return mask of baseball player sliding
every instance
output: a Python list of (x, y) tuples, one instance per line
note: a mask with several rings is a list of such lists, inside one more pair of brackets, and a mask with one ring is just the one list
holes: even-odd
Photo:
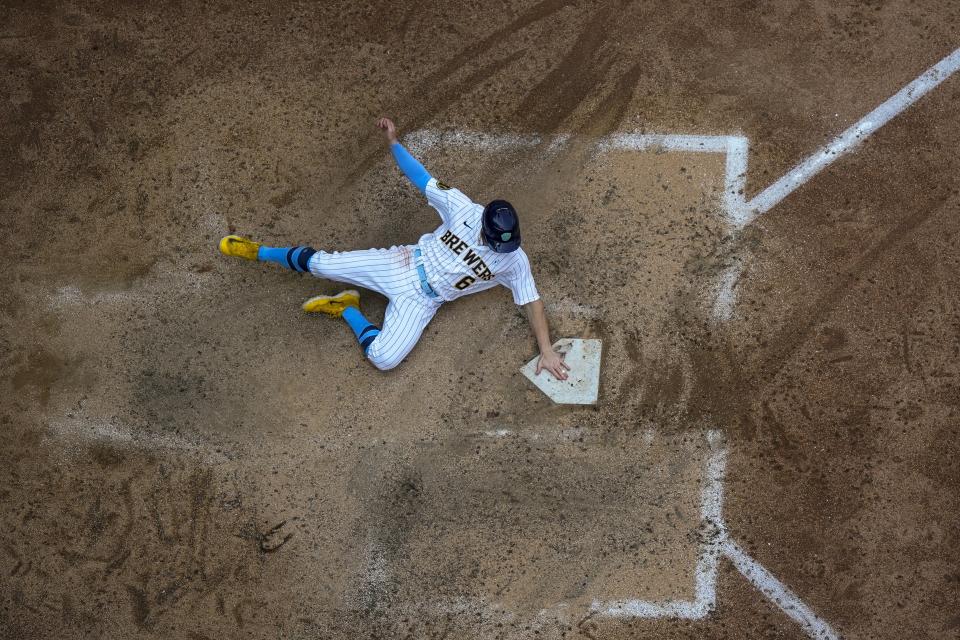
[(273, 262), (293, 270), (375, 291), (390, 299), (381, 329), (374, 325), (361, 313), (359, 292), (351, 288), (333, 296), (318, 296), (305, 301), (302, 309), (344, 319), (353, 331), (366, 357), (381, 371), (396, 367), (410, 352), (441, 305), (465, 295), (476, 293), (500, 284), (511, 290), (515, 304), (524, 307), (541, 352), (536, 371), (546, 370), (562, 381), (569, 367), (553, 349), (544, 308), (534, 282), (528, 257), (520, 247), (521, 239), (518, 215), (508, 201), (494, 200), (485, 206), (474, 203), (463, 193), (432, 177), (398, 141), (395, 124), (388, 118), (381, 118), (376, 125), (383, 131), (399, 168), (426, 197), (429, 204), (439, 213), (442, 223), (436, 231), (423, 235), (416, 245), (343, 252), (324, 252), (307, 246), (271, 247), (232, 234), (222, 238), (218, 247), (223, 254), (254, 261)]

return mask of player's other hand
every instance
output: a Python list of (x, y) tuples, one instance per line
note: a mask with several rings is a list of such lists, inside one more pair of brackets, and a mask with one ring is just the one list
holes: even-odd
[(544, 370), (548, 371), (557, 379), (562, 381), (568, 378), (566, 371), (570, 370), (570, 366), (565, 363), (562, 355), (558, 354), (552, 350), (542, 353), (537, 363), (536, 374)]
[(396, 127), (394, 123), (391, 119), (382, 116), (377, 122), (376, 126), (383, 131), (389, 143), (392, 144), (398, 141)]

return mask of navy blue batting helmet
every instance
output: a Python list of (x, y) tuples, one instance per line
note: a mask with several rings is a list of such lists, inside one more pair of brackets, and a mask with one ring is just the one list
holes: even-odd
[(504, 200), (494, 200), (486, 206), (483, 213), (482, 230), (485, 241), (495, 252), (502, 253), (511, 252), (519, 248), (521, 240), (519, 221), (516, 211), (510, 203)]

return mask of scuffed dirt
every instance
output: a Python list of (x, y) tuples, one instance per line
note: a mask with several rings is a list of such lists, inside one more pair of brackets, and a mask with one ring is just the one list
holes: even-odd
[[(722, 214), (723, 156), (659, 151), (596, 154), (593, 143), (609, 132), (743, 134), (751, 140), (748, 198), (959, 45), (959, 7), (949, 2), (644, 3), (544, 1), (486, 3), (278, 3), (177, 5), (6, 2), (0, 9), (0, 254), (1, 460), (0, 635), (11, 638), (470, 638), (801, 638), (803, 631), (722, 562), (716, 611), (703, 621), (607, 620), (588, 614), (594, 598), (691, 599), (694, 564), (704, 533), (699, 518), (708, 429), (720, 429), (730, 450), (724, 512), (732, 537), (847, 638), (952, 638), (960, 628), (957, 517), (960, 324), (957, 157), (960, 140), (960, 84), (951, 79), (741, 233), (733, 234)], [(365, 363), (344, 324), (299, 313), (301, 301), (338, 285), (218, 256), (215, 241), (233, 231), (274, 243), (346, 249), (409, 243), (436, 224), (435, 215), (393, 167), (372, 120), (385, 112), (407, 133), (420, 128), (543, 135), (540, 147), (494, 154), (449, 147), (422, 151), (429, 170), (481, 201), (502, 196), (518, 205), (529, 255), (556, 334), (605, 340), (600, 403), (594, 408), (554, 407), (517, 372), (536, 351), (525, 321), (504, 290), (469, 298), (443, 308), (405, 364), (384, 375)], [(743, 264), (729, 321), (714, 318), (716, 282), (735, 260)], [(385, 302), (369, 294), (363, 309), (379, 319)], [(556, 134), (570, 137), (559, 152), (549, 146)]]

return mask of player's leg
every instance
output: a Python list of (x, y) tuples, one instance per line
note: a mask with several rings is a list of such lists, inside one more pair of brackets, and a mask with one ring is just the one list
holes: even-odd
[(345, 283), (375, 291), (390, 298), (397, 295), (405, 283), (412, 264), (411, 249), (405, 245), (388, 249), (373, 249), (343, 252), (328, 252), (316, 250), (309, 246), (269, 247), (248, 239), (237, 236), (226, 236), (220, 242), (220, 249), (223, 254), (254, 261), (272, 262), (298, 272), (309, 272), (318, 277)]
[(317, 277), (350, 284), (377, 292), (391, 299), (401, 294), (408, 284), (412, 267), (411, 249), (405, 245), (388, 249), (372, 249), (341, 252), (332, 252), (318, 251), (311, 255), (307, 264), (310, 273)]
[(365, 355), (379, 370), (388, 370), (397, 366), (410, 352), (419, 340), (424, 330), (440, 306), (427, 303), (414, 296), (402, 296), (390, 301), (386, 311), (382, 329), (366, 346)]
[(348, 306), (344, 311), (342, 316), (355, 335), (365, 356), (368, 354), (369, 348), (372, 343), (381, 332), (379, 328), (367, 320), (360, 310), (358, 306)]
[(298, 272), (308, 272), (308, 263), (311, 257), (317, 252), (308, 246), (278, 247), (269, 247), (252, 240), (233, 235), (228, 235), (220, 240), (219, 249), (223, 254), (253, 261), (272, 262)]
[(304, 311), (311, 313), (322, 313), (331, 317), (342, 317), (353, 331), (358, 340), (365, 355), (370, 344), (380, 333), (380, 329), (367, 320), (360, 310), (360, 296), (355, 290), (348, 290), (332, 296), (316, 296), (303, 303), (302, 307)]
[(347, 290), (333, 296), (316, 296), (303, 304), (304, 311), (322, 313), (334, 317), (342, 317), (352, 329), (365, 354), (378, 369), (387, 370), (397, 366), (415, 345), (439, 306), (422, 300), (418, 294), (408, 295), (416, 280), (412, 273), (411, 248), (407, 246), (346, 252), (325, 252), (302, 246), (276, 248), (264, 246), (253, 241), (235, 236), (227, 236), (221, 240), (220, 249), (224, 254), (251, 260), (276, 263), (296, 271), (310, 271), (314, 276), (356, 285), (379, 292), (390, 299), (385, 316), (382, 331), (366, 319), (359, 309), (359, 293), (354, 290)]
[(428, 303), (415, 296), (400, 295), (391, 300), (387, 307), (382, 330), (367, 319), (359, 309), (359, 297), (355, 291), (347, 291), (335, 296), (316, 296), (303, 304), (304, 311), (323, 313), (329, 316), (343, 318), (354, 333), (364, 353), (378, 369), (387, 370), (396, 367), (416, 344), (425, 328), (434, 315), (439, 305)]

